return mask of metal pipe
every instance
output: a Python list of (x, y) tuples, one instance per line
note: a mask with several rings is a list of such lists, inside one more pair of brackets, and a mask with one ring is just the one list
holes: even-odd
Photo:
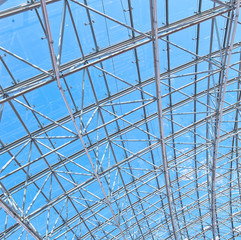
[(42, 240), (42, 238), (39, 234), (34, 228), (33, 226), (25, 221), (6, 203), (0, 198), (0, 204), (1, 208), (19, 223), (33, 238), (37, 240)]
[(157, 5), (156, 0), (150, 0), (152, 31), (153, 53), (154, 58), (155, 78), (156, 87), (157, 103), (158, 119), (160, 135), (160, 140), (162, 153), (163, 169), (165, 181), (166, 192), (168, 203), (169, 211), (171, 219), (172, 227), (175, 240), (177, 240), (177, 234), (175, 222), (172, 208), (173, 200), (171, 194), (171, 190), (169, 173), (168, 168), (168, 163), (165, 144), (164, 135), (163, 116), (162, 103), (161, 88), (160, 79), (160, 75), (159, 54), (158, 33), (157, 11)]
[(213, 239), (216, 239), (216, 195), (215, 191), (216, 185), (216, 179), (217, 163), (218, 153), (220, 138), (220, 134), (222, 118), (224, 106), (224, 102), (227, 84), (231, 58), (237, 26), (238, 19), (239, 15), (240, 3), (241, 0), (238, 0), (236, 4), (235, 12), (235, 18), (234, 20), (232, 33), (230, 45), (227, 51), (228, 51), (228, 55), (226, 69), (224, 76), (224, 82), (222, 88), (222, 93), (221, 91), (222, 96), (220, 96), (220, 105), (219, 103), (220, 108), (218, 111), (217, 115), (216, 128), (216, 132), (214, 145), (213, 156), (212, 177), (211, 198), (211, 203), (212, 221)]
[(100, 186), (105, 198), (105, 200), (110, 209), (111, 212), (113, 216), (117, 226), (118, 227), (123, 238), (124, 239), (126, 239), (124, 233), (121, 228), (113, 209), (102, 184), (99, 176), (95, 168), (94, 163), (93, 163), (88, 150), (78, 127), (67, 100), (62, 88), (60, 81), (59, 75), (59, 71), (57, 65), (56, 59), (53, 46), (53, 42), (51, 34), (50, 26), (47, 11), (46, 4), (45, 0), (39, 0), (41, 1), (41, 5), (46, 31), (46, 35), (48, 42), (51, 59), (54, 73), (56, 78), (58, 87), (60, 91), (69, 113), (74, 124), (76, 130), (78, 134), (80, 140), (83, 146), (88, 159), (92, 167), (95, 176)]

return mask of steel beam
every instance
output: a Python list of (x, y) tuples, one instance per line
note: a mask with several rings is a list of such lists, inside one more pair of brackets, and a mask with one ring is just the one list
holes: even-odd
[[(35, 9), (40, 7), (40, 3), (38, 0), (37, 2), (33, 1), (28, 1), (28, 3), (21, 4), (21, 5), (4, 10), (0, 12), (0, 19), (15, 15), (16, 14), (17, 14), (31, 10)], [(46, 0), (46, 4), (48, 4), (60, 1), (61, 0)]]
[[(84, 69), (90, 66), (92, 66), (126, 52), (144, 45), (152, 41), (149, 39), (145, 39), (141, 34), (131, 39), (126, 40), (122, 42), (106, 48), (101, 49), (98, 51), (77, 59), (70, 61), (72, 62), (65, 63), (60, 66), (59, 71), (62, 72), (60, 78), (66, 77), (74, 73)], [(203, 12), (169, 24), (168, 26), (159, 27), (158, 32), (160, 38), (164, 37), (192, 26), (196, 25), (225, 13), (231, 11), (231, 10), (220, 6), (213, 9), (210, 9)], [(4, 90), (6, 94), (10, 94), (12, 92), (18, 92), (13, 95), (10, 95), (0, 100), (0, 104), (1, 104), (15, 98), (56, 81), (55, 77), (50, 79), (46, 78), (49, 76), (46, 74), (39, 74), (29, 79), (22, 81), (14, 86), (10, 86), (5, 89)], [(47, 71), (50, 75), (53, 74), (53, 69)], [(148, 35), (152, 32), (148, 32), (146, 34)]]
[[(224, 140), (228, 137), (231, 137), (236, 135), (236, 133), (230, 132), (221, 137), (221, 141), (226, 141)], [(41, 209), (34, 212), (29, 215), (28, 218), (30, 219), (36, 215), (36, 214), (38, 215), (42, 210), (43, 212), (44, 208), (41, 208)], [(53, 206), (54, 203), (58, 203), (57, 202), (61, 200), (59, 198), (56, 202), (56, 200), (54, 200), (48, 203), (45, 207), (45, 209), (51, 206)], [(142, 178), (151, 180), (151, 174), (154, 174), (150, 172), (148, 172), (148, 173), (140, 177)], [(220, 160), (227, 157), (232, 154), (232, 151), (228, 153), (220, 158)], [(190, 195), (194, 193), (195, 189), (191, 189), (186, 195), (190, 194)], [(165, 186), (164, 186), (160, 188), (162, 189), (156, 190), (156, 192), (160, 191), (164, 191)], [(228, 174), (229, 173), (224, 173), (224, 175), (220, 175), (218, 178), (218, 179)], [(153, 146), (153, 149), (159, 146), (160, 146), (160, 144), (156, 145), (155, 143)], [(202, 147), (203, 146), (199, 146), (196, 150), (198, 151), (199, 149), (199, 152)], [(180, 163), (181, 161), (182, 156), (181, 156), (177, 159)], [(128, 188), (131, 186), (132, 182), (131, 182), (127, 184)], [(203, 188), (204, 185), (202, 185), (207, 183), (204, 183), (198, 187)], [(171, 183), (174, 184), (175, 184), (176, 180), (175, 180)], [(180, 180), (183, 180), (181, 179), (186, 177), (184, 176), (182, 176)], [(150, 192), (150, 196), (155, 193), (155, 192), (151, 193)], [(138, 204), (140, 202), (138, 201), (134, 204)], [(167, 206), (169, 205), (165, 205), (165, 208), (169, 207)], [(237, 133), (237, 135), (240, 131), (240, 128)], [(173, 159), (169, 162), (173, 162), (174, 161)], [(110, 171), (107, 168), (106, 172)], [(195, 170), (194, 170), (190, 173), (194, 173)], [(68, 191), (64, 196), (67, 194), (68, 195), (69, 195)], [(80, 214), (83, 214), (87, 211), (85, 211)], [(78, 214), (77, 214), (75, 218), (78, 217)], [(135, 190), (129, 190), (130, 192)], [(118, 192), (113, 193), (116, 195), (117, 193)], [(95, 204), (91, 207), (93, 207), (97, 204)], [(205, 149), (201, 150), (204, 151), (205, 151)], [(231, 160), (234, 161), (235, 161), (235, 159)], [(121, 189), (117, 190), (120, 191), (121, 191)], [(211, 146), (210, 144), (209, 149)], [(238, 150), (241, 151), (241, 149)], [(207, 201), (207, 200), (208, 199), (204, 200)], [(185, 153), (188, 154), (190, 153)], [(201, 166), (200, 169), (202, 168)], [(136, 181), (138, 180), (137, 178)], [(102, 200), (100, 203), (101, 204)], [(179, 215), (181, 214), (180, 212)], [(192, 149), (191, 151), (193, 151)], [(193, 181), (195, 181), (194, 179)], [(140, 187), (139, 185), (138, 187)], [(71, 219), (70, 221), (72, 221)], [(155, 145), (157, 146), (154, 146)], [(82, 188), (82, 185), (81, 186)], [(84, 188), (84, 185), (83, 186)]]
[(108, 205), (116, 223), (117, 228), (118, 227), (123, 238), (125, 240), (125, 235), (121, 228), (118, 220), (116, 216), (109, 200), (103, 186), (99, 176), (96, 170), (92, 160), (90, 156), (90, 154), (88, 150), (78, 127), (67, 100), (61, 85), (59, 76), (59, 72), (57, 64), (53, 46), (53, 42), (51, 34), (50, 26), (48, 16), (46, 4), (45, 0), (40, 0), (41, 2), (41, 7), (43, 15), (45, 25), (46, 35), (48, 42), (51, 59), (52, 64), (53, 66), (53, 70), (57, 81), (58, 87), (60, 91), (67, 108), (73, 122), (76, 130), (78, 134), (80, 140), (85, 150), (85, 152), (90, 163), (92, 167), (94, 174), (96, 178), (105, 197), (105, 200), (107, 204)]
[[(216, 221), (213, 217), (220, 213), (227, 214), (231, 212), (230, 218), (234, 227), (234, 207), (237, 202), (237, 189), (239, 182), (238, 158), (240, 150), (238, 145), (240, 129), (236, 118), (226, 122), (222, 122), (222, 116), (229, 114), (239, 114), (240, 98), (233, 101), (225, 99), (227, 85), (231, 87), (230, 94), (238, 94), (240, 88), (236, 89), (233, 83), (238, 82), (240, 77), (228, 80), (228, 69), (241, 73), (230, 60), (234, 48), (240, 49), (240, 43), (234, 43), (234, 34), (229, 47), (231, 28), (227, 24), (223, 36), (224, 42), (223, 47), (218, 39), (219, 50), (204, 56), (199, 56), (199, 39), (200, 23), (228, 13), (227, 19), (236, 29), (237, 22), (229, 14), (239, 10), (240, 0), (235, 5), (229, 2), (202, 12), (200, 6), (196, 15), (168, 24), (168, 7), (166, 7), (166, 25), (158, 28), (156, 0), (150, 0), (152, 30), (144, 33), (135, 30), (131, 0), (127, 0), (128, 9), (124, 11), (124, 16), (129, 14), (130, 21), (120, 22), (106, 14), (104, 0), (100, 1), (104, 11), (90, 7), (85, 0), (81, 3), (76, 0), (72, 0), (86, 9), (87, 15), (95, 45), (95, 52), (61, 64), (61, 51), (65, 25), (65, 9), (69, 12), (80, 49), (82, 48), (68, 0), (64, 1), (65, 5), (62, 19), (57, 60), (54, 52), (46, 5), (58, 0), (42, 0), (38, 2), (31, 0), (30, 3), (0, 12), (0, 18), (8, 17), (18, 13), (34, 9), (47, 38), (52, 64), (52, 69), (45, 71), (11, 52), (7, 53), (41, 71), (43, 73), (17, 83), (9, 69), (5, 68), (15, 84), (0, 90), (0, 103), (9, 102), (28, 134), (16, 140), (0, 149), (1, 154), (9, 155), (17, 163), (17, 167), (4, 172), (0, 178), (5, 180), (19, 172), (26, 175), (26, 179), (7, 190), (13, 196), (23, 189), (23, 213), (27, 186), (36, 186), (38, 179), (52, 173), (63, 191), (47, 202), (40, 205), (31, 213), (27, 211), (23, 220), (27, 224), (36, 219), (45, 211), (48, 215), (46, 235), (42, 238), (48, 238), (52, 232), (48, 232), (50, 209), (55, 210), (61, 219), (61, 215), (56, 209), (61, 200), (70, 201), (76, 212), (53, 230), (53, 238), (66, 237), (68, 232), (74, 233), (74, 237), (89, 238), (101, 232), (103, 238), (122, 239), (129, 238), (136, 239), (156, 237), (156, 231), (161, 228), (168, 238), (181, 239), (198, 238), (190, 228), (199, 225), (204, 238), (207, 232), (212, 230), (215, 238), (215, 228), (221, 228), (227, 221)], [(70, 115), (54, 121), (31, 107), (24, 94), (54, 82), (55, 80)], [(130, 39), (102, 49), (98, 48), (94, 25), (89, 10), (101, 15), (105, 20), (108, 35), (108, 19), (131, 30)], [(133, 49), (139, 84), (128, 84), (128, 79), (122, 79), (104, 68), (105, 61)], [(96, 102), (84, 107), (85, 89), (83, 83), (81, 111), (78, 111), (74, 97), (71, 93), (66, 77), (82, 70), (88, 74)], [(138, 47), (152, 43), (154, 56), (155, 77), (143, 81), (138, 61)], [(195, 54), (168, 39), (171, 34), (188, 28), (192, 29), (197, 24), (197, 39)], [(200, 133), (208, 122), (212, 123), (216, 116), (216, 123), (212, 174), (208, 171), (209, 163), (198, 158), (212, 149), (211, 141)], [(32, 138), (41, 156), (22, 163), (17, 162), (18, 155), (10, 153)], [(15, 99), (20, 108), (28, 108), (40, 126), (37, 130), (30, 132), (10, 100), (23, 95), (25, 103)], [(170, 47), (174, 46), (189, 54), (194, 60), (171, 70)], [(77, 161), (80, 157), (88, 159), (92, 170), (86, 169), (88, 177), (79, 184), (74, 181), (74, 174), (81, 174), (68, 171), (68, 166), (75, 164), (83, 169), (85, 164)], [(100, 70), (105, 83), (107, 97), (99, 97), (95, 94), (93, 77), (89, 71), (90, 66), (95, 72)], [(158, 39), (164, 40), (167, 47), (168, 70), (160, 75)], [(208, 209), (209, 193), (195, 196), (195, 192), (209, 189), (209, 181), (202, 181), (207, 177), (212, 176), (212, 210), (204, 214), (201, 209)], [(130, 86), (111, 95), (107, 75)], [(114, 158), (115, 162), (105, 167), (99, 159), (104, 143), (109, 152), (108, 159)], [(139, 105), (129, 111), (121, 107), (132, 101), (121, 101), (131, 93), (138, 94), (138, 99), (131, 102)], [(68, 174), (70, 180), (66, 177), (73, 185), (66, 191), (56, 176), (60, 173)], [(131, 144), (137, 140), (130, 137), (136, 130), (141, 132), (140, 144), (144, 143), (145, 147), (133, 150)], [(22, 224), (18, 222), (1, 233), (0, 237), (9, 237), (21, 228)], [(101, 190), (97, 193), (87, 190), (87, 194), (92, 194), (94, 200), (85, 198), (81, 193), (93, 184), (99, 184)], [(41, 161), (43, 160), (49, 165), (30, 176), (28, 169)], [(72, 136), (48, 136), (52, 129), (57, 131), (64, 127)], [(186, 162), (196, 161), (186, 176), (180, 170)], [(217, 113), (211, 102), (218, 89), (222, 90), (217, 101), (219, 105)], [(176, 87), (172, 82), (181, 81), (182, 77), (194, 77), (194, 80)], [(165, 138), (163, 124), (165, 120), (172, 125), (171, 131)], [(140, 160), (148, 164), (152, 170), (148, 171), (141, 167), (132, 166)], [(61, 154), (80, 140), (82, 145), (73, 152)], [(60, 158), (59, 162), (48, 164), (45, 157), (52, 155)], [(178, 119), (181, 115), (187, 118), (188, 114), (193, 117), (194, 122), (183, 123)], [(152, 83), (156, 83), (156, 98), (146, 90)], [(210, 70), (197, 72), (204, 61), (209, 63)], [(83, 235), (76, 233), (76, 229), (84, 224), (88, 230)], [(72, 112), (63, 89), (66, 88), (74, 107)], [(187, 133), (193, 138), (190, 142), (181, 143), (182, 136)], [(179, 144), (194, 145), (193, 149), (183, 152)], [(75, 206), (77, 199), (85, 201), (79, 212)], [(199, 92), (198, 85), (207, 81), (208, 88)], [(172, 97), (179, 94), (184, 97), (173, 105)], [(42, 126), (38, 115), (51, 122), (46, 126)], [(62, 143), (56, 147), (51, 142), (52, 138), (61, 139)], [(131, 114), (145, 112), (134, 121), (130, 120)], [(225, 180), (227, 183), (216, 189), (215, 181)], [(152, 123), (159, 124), (160, 136), (152, 128)], [(189, 107), (194, 102), (194, 109), (179, 113), (185, 106)], [(44, 27), (37, 9), (40, 5), (43, 13)], [(230, 122), (236, 125), (230, 132), (221, 123), (229, 126)], [(213, 228), (206, 229), (207, 221), (211, 216)], [(198, 104), (202, 104), (207, 110), (207, 116), (204, 110), (198, 112)], [(76, 131), (65, 127), (72, 120)], [(161, 158), (158, 151), (161, 147), (162, 163), (157, 165), (155, 161)], [(157, 105), (157, 112), (153, 112), (149, 115), (148, 110), (155, 108), (155, 100)], [(175, 154), (171, 159), (167, 160), (167, 150), (169, 156), (169, 150)], [(186, 74), (174, 75), (185, 69), (191, 70)], [(158, 180), (162, 176), (166, 184), (159, 185)], [(227, 70), (221, 68), (227, 57)], [(97, 163), (91, 160), (90, 151), (94, 154)], [(225, 203), (220, 202), (223, 195), (229, 200)], [(163, 215), (160, 221), (156, 221), (156, 214)], [(102, 211), (110, 211), (108, 220)], [(167, 91), (165, 95), (161, 95), (161, 86)], [(81, 126), (79, 130), (76, 120), (79, 116)], [(187, 183), (178, 183), (192, 176)], [(214, 86), (210, 87), (210, 80), (213, 76)], [(85, 126), (82, 120), (88, 117), (88, 122)], [(210, 50), (214, 40), (211, 33)], [(114, 223), (110, 232), (108, 227), (109, 223)], [(220, 83), (215, 83), (215, 77), (219, 77)], [(211, 26), (218, 28), (213, 19)], [(41, 152), (39, 147), (45, 148), (45, 153)], [(117, 148), (125, 154), (121, 157)], [(140, 171), (141, 175), (134, 175), (135, 171)], [(6, 196), (2, 195), (2, 201), (6, 202)], [(160, 196), (152, 202), (152, 196)], [(162, 108), (162, 99), (167, 105)], [(88, 144), (84, 143), (83, 138), (88, 139)], [(117, 176), (111, 185), (113, 175)], [(194, 93), (187, 91), (193, 87)], [(200, 217), (195, 216), (199, 209)], [(204, 74), (198, 80), (198, 74)], [(97, 139), (91, 139), (96, 133)], [(238, 175), (231, 175), (236, 170)], [(98, 222), (99, 217), (105, 220)], [(226, 144), (226, 139), (230, 146), (220, 144)], [(108, 155), (104, 152), (103, 159)], [(121, 111), (114, 112), (119, 107)], [(218, 175), (218, 169), (223, 172)], [(220, 55), (221, 61), (216, 60)], [(135, 36), (135, 32), (141, 35)], [(114, 129), (113, 133), (108, 129)], [(227, 211), (227, 205), (231, 210)], [(167, 212), (171, 215), (167, 218)], [(113, 69), (115, 64), (113, 59)], [(50, 145), (44, 141), (49, 141)], [(114, 210), (114, 205), (118, 211)]]
[[(193, 127), (198, 126), (197, 127), (206, 122), (210, 119), (215, 116), (215, 112), (211, 114), (205, 118), (201, 119), (197, 122), (191, 125), (186, 127), (175, 133), (166, 137), (165, 141), (172, 139), (172, 137), (180, 136), (180, 134), (185, 133), (189, 129)], [(77, 156), (84, 154), (84, 150), (81, 150), (73, 155), (54, 165), (53, 167), (56, 167), (60, 165), (65, 163), (69, 158), (73, 159)], [(121, 135), (133, 129), (133, 126), (130, 125), (130, 126), (120, 130), (120, 132), (112, 134), (109, 138), (113, 139), (118, 136), (119, 133)], [(149, 121), (155, 119), (157, 116), (157, 114), (152, 114), (145, 119), (147, 120), (142, 120), (135, 123), (134, 124), (135, 126), (142, 125), (145, 121)], [(224, 113), (227, 114), (231, 112), (232, 110), (236, 110), (234, 108), (236, 104), (233, 104), (226, 108), (225, 107)], [(89, 146), (88, 145), (88, 150), (90, 150), (96, 147), (98, 143), (94, 143)], [(184, 105), (182, 104), (190, 102), (190, 98), (189, 101), (185, 101), (185, 100), (181, 102), (176, 105), (173, 105), (173, 108), (176, 108), (179, 104)], [(99, 140), (98, 144), (104, 144), (105, 141), (106, 143), (106, 139), (105, 138)], [(199, 98), (205, 95), (206, 91), (206, 90), (198, 94)], [(52, 153), (52, 151), (50, 151), (50, 152), (44, 155), (43, 157), (48, 155)], [(165, 112), (169, 112), (170, 108), (166, 108), (168, 109), (165, 109)], [(31, 162), (33, 163), (40, 159), (41, 159), (41, 157)], [(25, 165), (21, 167), (23, 168), (28, 166), (26, 165)], [(214, 89), (210, 88), (209, 91), (213, 90)], [(34, 137), (34, 133), (30, 134)], [(42, 174), (48, 170), (47, 168), (46, 171), (43, 171)], [(236, 79), (229, 81), (232, 82)], [(39, 135), (42, 132), (38, 132)], [(14, 143), (15, 146), (18, 143)], [(9, 149), (3, 149), (6, 151)], [(58, 149), (54, 150), (58, 152)], [(8, 173), (5, 177), (9, 175)], [(46, 125), (47, 129), (50, 129), (47, 127)], [(36, 178), (38, 175), (37, 173)], [(49, 128), (52, 129), (52, 128), (53, 127)]]
[(171, 219), (173, 232), (175, 240), (179, 239), (178, 238), (177, 235), (176, 226), (174, 218), (172, 206), (173, 206), (173, 201), (171, 193), (170, 177), (169, 176), (168, 163), (166, 151), (164, 132), (163, 119), (162, 99), (161, 90), (160, 75), (159, 54), (158, 32), (157, 11), (157, 5), (156, 0), (150, 0), (151, 20), (152, 29), (153, 51), (154, 59), (155, 77), (156, 89), (157, 103), (158, 119), (160, 135), (160, 139), (162, 155), (163, 169), (165, 179), (166, 193), (168, 201), (169, 211), (169, 212)]
[[(214, 139), (213, 161), (212, 170), (212, 177), (211, 198), (211, 203), (212, 221), (213, 239), (216, 239), (216, 195), (215, 191), (216, 185), (216, 180), (217, 162), (218, 152), (219, 148), (220, 134), (224, 104), (225, 95), (226, 91), (227, 84), (230, 65), (233, 47), (235, 38), (238, 20), (239, 14), (240, 4), (240, 0), (236, 2), (235, 14), (232, 32), (230, 44), (228, 47), (227, 52), (228, 56), (227, 57), (227, 62), (223, 81), (221, 84), (221, 90), (219, 94), (219, 102), (217, 115), (215, 124), (216, 124)], [(230, 31), (231, 33), (231, 28)]]
[(40, 235), (31, 224), (27, 222), (21, 217), (4, 201), (0, 198), (0, 207), (8, 214), (18, 222), (32, 237), (37, 240), (43, 240), (43, 239)]
[[(155, 81), (152, 77), (148, 79), (143, 81), (139, 84), (134, 85), (116, 93), (108, 97), (101, 100), (99, 100), (97, 104), (92, 104), (84, 108), (83, 111), (84, 114), (88, 112), (93, 110), (98, 105), (100, 106), (132, 92), (136, 90), (137, 89), (142, 88), (154, 82)], [(163, 79), (168, 77), (169, 75), (172, 76), (176, 73), (183, 70), (191, 67), (203, 61), (205, 61), (203, 60), (209, 56), (207, 55), (206, 55), (201, 58), (187, 63), (172, 69), (168, 72), (163, 72), (165, 73), (160, 74), (160, 78)], [(53, 123), (43, 127), (40, 129), (32, 133), (34, 135), (40, 134), (53, 128), (62, 125), (67, 122), (71, 120), (70, 116), (67, 116), (63, 118), (56, 121), (53, 121)], [(204, 93), (199, 93), (196, 97), (200, 96), (200, 94), (206, 94), (207, 91), (211, 91), (214, 88), (210, 88), (209, 90), (202, 92)], [(77, 111), (74, 113), (74, 117), (78, 117), (81, 112), (82, 111)], [(219, 52), (217, 51), (214, 52), (210, 54), (213, 57)], [(17, 144), (17, 142), (13, 142), (12, 144), (9, 144), (9, 148), (10, 147)], [(228, 82), (231, 83), (237, 79), (232, 79)], [(0, 153), (2, 153), (4, 149), (5, 148), (1, 148)], [(235, 47), (239, 47), (239, 44), (236, 44)], [(174, 107), (178, 107), (178, 102)], [(164, 110), (168, 112), (168, 108)], [(22, 140), (26, 139), (25, 137), (20, 139), (22, 139)], [(33, 108), (32, 111), (36, 111)], [(164, 97), (168, 95), (164, 95), (163, 97)], [(173, 91), (172, 92), (168, 94), (170, 95)], [(182, 102), (180, 102), (180, 106)]]

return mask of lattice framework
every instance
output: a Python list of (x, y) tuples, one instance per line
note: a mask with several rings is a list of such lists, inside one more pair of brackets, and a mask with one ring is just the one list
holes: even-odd
[[(11, 30), (3, 28), (0, 49), (2, 79), (0, 91), (1, 161), (0, 179), (1, 209), (0, 239), (195, 239), (235, 239), (241, 234), (240, 215), (240, 179), (239, 160), (240, 73), (241, 69), (239, 8), (240, 0), (230, 2), (199, 0), (194, 4), (195, 12), (174, 21), (170, 16), (173, 11), (173, 1), (140, 1), (139, 5), (130, 0), (113, 2), (78, 0), (41, 0), (27, 2), (0, 12), (0, 20), (8, 27), (23, 18), (29, 21), (18, 25), (33, 31), (31, 37), (36, 45), (27, 45), (29, 40), (14, 47), (21, 37), (20, 29)], [(138, 22), (142, 17), (149, 20), (142, 28)], [(145, 16), (137, 12), (147, 6)], [(40, 58), (30, 57), (29, 52)]]

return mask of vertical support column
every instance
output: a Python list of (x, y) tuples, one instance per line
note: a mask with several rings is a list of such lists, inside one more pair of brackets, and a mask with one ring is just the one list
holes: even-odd
[(166, 150), (164, 138), (163, 114), (162, 109), (161, 90), (160, 77), (159, 54), (158, 33), (157, 12), (157, 5), (156, 0), (150, 0), (151, 21), (152, 29), (152, 34), (153, 52), (154, 60), (155, 76), (156, 88), (157, 104), (158, 116), (160, 135), (161, 149), (162, 151), (163, 169), (165, 181), (166, 193), (167, 197), (170, 216), (172, 225), (173, 233), (175, 240), (177, 240), (177, 233), (174, 218), (172, 207), (172, 199), (170, 191), (170, 181), (168, 168), (168, 164)]

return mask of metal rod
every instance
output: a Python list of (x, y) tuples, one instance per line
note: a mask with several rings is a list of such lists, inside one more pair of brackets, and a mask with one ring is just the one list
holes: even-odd
[[(68, 68), (69, 71), (63, 74), (63, 78), (73, 73), (81, 70), (89, 66), (94, 65), (98, 63), (128, 51), (139, 47), (151, 42), (151, 39), (144, 40), (145, 38), (142, 36), (138, 36), (133, 39), (128, 40), (100, 50), (92, 54), (84, 56), (84, 59), (77, 59), (65, 64), (60, 67), (60, 71), (66, 71)], [(192, 26), (208, 20), (227, 12), (232, 10), (223, 9), (222, 7), (217, 8), (205, 11), (200, 14), (196, 14), (190, 17), (180, 20), (158, 29), (160, 34), (159, 38), (166, 36)], [(42, 81), (47, 78), (46, 74), (42, 74), (26, 80), (19, 83), (15, 86), (12, 86), (5, 89), (6, 94), (7, 93), (14, 88), (18, 87), (21, 91), (15, 95), (9, 96), (0, 100), (0, 104), (29, 92), (46, 85), (56, 80), (55, 78)], [(91, 63), (84, 64), (87, 61), (91, 60), (92, 59), (101, 58)], [(77, 68), (75, 66), (79, 64), (83, 64), (85, 65), (81, 67)], [(29, 88), (24, 89), (26, 83)], [(52, 72), (54, 70), (49, 70), (48, 72)], [(143, 39), (144, 41), (140, 42)]]
[(1, 208), (19, 223), (34, 239), (38, 240), (42, 240), (42, 238), (32, 225), (33, 224), (28, 223), (21, 218), (13, 209), (0, 198), (0, 204)]
[(118, 227), (123, 238), (124, 239), (126, 239), (124, 233), (121, 228), (116, 216), (105, 191), (102, 184), (99, 176), (96, 170), (84, 141), (79, 129), (77, 125), (73, 115), (66, 98), (61, 85), (59, 75), (59, 71), (57, 66), (56, 59), (54, 52), (53, 43), (48, 17), (47, 11), (46, 4), (45, 0), (41, 0), (41, 6), (44, 20), (45, 24), (46, 32), (50, 53), (52, 63), (55, 76), (57, 81), (58, 87), (60, 91), (67, 108), (73, 122), (76, 130), (78, 134), (80, 140), (85, 150), (87, 157), (88, 158), (93, 170), (95, 176), (98, 182), (105, 197), (106, 202), (110, 209), (113, 216), (117, 226)]
[(171, 220), (173, 232), (175, 240), (178, 240), (177, 235), (176, 226), (173, 213), (172, 205), (173, 200), (171, 194), (171, 189), (169, 173), (168, 168), (168, 162), (167, 158), (165, 142), (164, 137), (163, 114), (162, 105), (162, 97), (161, 92), (160, 75), (159, 54), (158, 33), (157, 11), (157, 5), (156, 0), (150, 0), (152, 31), (153, 49), (154, 60), (155, 76), (156, 90), (157, 100), (158, 122), (159, 124), (160, 138), (162, 154), (163, 168), (164, 176), (165, 180), (166, 192)]
[(216, 179), (217, 163), (218, 153), (220, 138), (220, 134), (222, 118), (224, 105), (224, 102), (226, 90), (228, 78), (229, 69), (232, 53), (234, 41), (236, 33), (237, 25), (239, 14), (240, 4), (240, 0), (236, 2), (235, 14), (235, 18), (234, 20), (232, 33), (230, 45), (228, 48), (228, 53), (226, 69), (224, 76), (224, 80), (222, 88), (222, 95), (220, 98), (220, 109), (218, 110), (216, 124), (216, 130), (214, 146), (213, 155), (212, 177), (211, 200), (212, 222), (213, 238), (214, 239), (216, 239), (216, 194), (215, 190), (216, 186)]

